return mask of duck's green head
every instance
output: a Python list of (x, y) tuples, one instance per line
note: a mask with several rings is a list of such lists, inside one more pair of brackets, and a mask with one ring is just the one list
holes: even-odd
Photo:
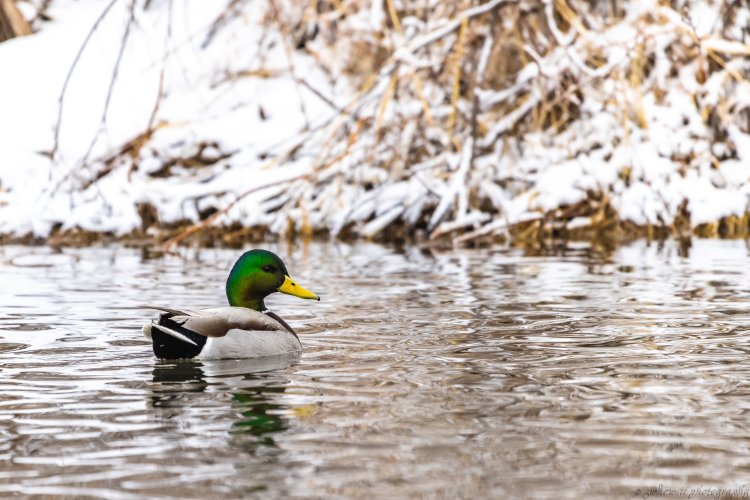
[(266, 310), (264, 302), (265, 297), (277, 291), (303, 298), (321, 300), (318, 296), (299, 285), (291, 278), (282, 260), (275, 254), (266, 250), (255, 249), (244, 253), (233, 266), (226, 283), (226, 293), (230, 305), (245, 307), (259, 311)]

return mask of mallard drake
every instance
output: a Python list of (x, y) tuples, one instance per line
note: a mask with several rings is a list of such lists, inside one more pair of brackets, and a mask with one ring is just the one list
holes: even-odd
[(266, 250), (255, 249), (244, 253), (233, 266), (226, 283), (226, 294), (230, 306), (191, 311), (152, 306), (147, 307), (163, 311), (158, 318), (143, 326), (143, 333), (152, 341), (154, 354), (160, 359), (177, 359), (186, 358), (209, 359), (250, 358), (301, 352), (302, 346), (296, 333), (283, 319), (266, 308), (264, 298), (277, 291), (305, 299), (320, 300), (319, 296), (297, 284), (290, 276), (283, 261), (275, 254)]

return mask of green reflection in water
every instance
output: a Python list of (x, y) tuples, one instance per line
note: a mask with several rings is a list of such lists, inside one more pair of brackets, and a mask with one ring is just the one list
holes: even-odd
[(285, 387), (270, 387), (265, 386), (250, 389), (254, 392), (233, 394), (233, 398), (241, 410), (242, 418), (232, 425), (231, 433), (249, 435), (256, 437), (259, 443), (270, 446), (276, 446), (275, 441), (268, 435), (288, 429), (287, 421), (280, 414), (281, 405), (269, 402), (268, 394), (279, 394), (285, 392)]

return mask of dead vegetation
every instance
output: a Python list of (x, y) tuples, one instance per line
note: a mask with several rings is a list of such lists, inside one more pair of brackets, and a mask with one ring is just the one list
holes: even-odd
[[(714, 223), (693, 225), (686, 197), (645, 223), (622, 217), (612, 200), (623, 188), (615, 183), (582, 190), (578, 202), (547, 209), (535, 202), (534, 171), (517, 171), (518, 181), (507, 181), (514, 168), (503, 157), (532, 154), (537, 138), (565, 136), (578, 143), (568, 145), (565, 160), (596, 154), (605, 162), (654, 126), (645, 101), (664, 102), (670, 86), (681, 86), (680, 72), (692, 72), (696, 87), (687, 91), (702, 121), (703, 135), (694, 137), (713, 153), (700, 155), (697, 148), (672, 153), (670, 159), (683, 177), (721, 166), (722, 161), (736, 157), (736, 148), (727, 129), (743, 121), (744, 100), (738, 93), (748, 71), (746, 37), (750, 31), (746, 6), (736, 2), (723, 3), (719, 22), (708, 32), (698, 32), (692, 17), (693, 2), (657, 3), (642, 9), (617, 2), (553, 1), (426, 2), (385, 0), (382, 4), (366, 2), (293, 1), (285, 3), (285, 17), (298, 20), (277, 27), (291, 40), (298, 34), (288, 26), (307, 26), (305, 43), (296, 47), (326, 61), (326, 54), (344, 54), (342, 72), (358, 84), (359, 92), (351, 106), (330, 126), (313, 174), (295, 182), (301, 195), (290, 200), (285, 210), (322, 211), (329, 209), (321, 200), (344, 199), (345, 215), (322, 214), (332, 234), (353, 233), (369, 238), (390, 240), (401, 235), (466, 244), (478, 239), (503, 239), (521, 243), (544, 238), (589, 235), (699, 236), (747, 237), (747, 215), (729, 215)], [(620, 121), (606, 143), (579, 139), (586, 129), (579, 124), (591, 118), (598, 106)], [(634, 166), (624, 166), (620, 180), (627, 188), (631, 182), (652, 183), (645, 175), (632, 179)], [(509, 201), (527, 194), (528, 206), (520, 218)], [(704, 83), (722, 81), (718, 94)], [(372, 30), (357, 28), (368, 20)]]
[(0, 42), (16, 37), (31, 34), (31, 27), (16, 6), (14, 0), (0, 0)]
[[(696, 1), (630, 3), (586, 0), (465, 0), (454, 2), (402, 1), (267, 0), (263, 28), (276, 34), (286, 50), (286, 76), (327, 102), (336, 114), (321, 126), (304, 129), (286, 150), (263, 159), (269, 168), (282, 168), (292, 157), (311, 157), (307, 173), (269, 185), (240, 187), (232, 201), (215, 206), (192, 221), (164, 224), (158, 206), (139, 206), (142, 234), (158, 239), (165, 249), (179, 243), (234, 244), (251, 238), (323, 235), (470, 245), (499, 241), (530, 245), (548, 239), (621, 239), (701, 236), (735, 238), (750, 237), (748, 212), (725, 215), (715, 222), (692, 222), (696, 206), (685, 193), (660, 200), (661, 205), (638, 219), (623, 211), (622, 194), (637, 185), (658, 201), (663, 185), (650, 166), (622, 160), (635, 145), (661, 141), (655, 131), (665, 129), (652, 109), (687, 104), (681, 125), (692, 144), (658, 155), (674, 169), (667, 179), (715, 176), (739, 155), (738, 133), (750, 134), (749, 57), (750, 13), (744, 2), (726, 2), (714, 7), (721, 13), (708, 31), (698, 26)], [(615, 178), (577, 187), (575, 201), (540, 186), (541, 175), (559, 165), (576, 161), (604, 166), (620, 162)], [(273, 213), (285, 223), (248, 229), (224, 217), (250, 194), (281, 184), (288, 194)], [(198, 141), (192, 155), (164, 158), (159, 168), (146, 174), (156, 178), (171, 177), (177, 169), (200, 169), (232, 158), (236, 151), (219, 151), (219, 145)], [(139, 172), (138, 157), (156, 129), (158, 101), (147, 131), (103, 160), (93, 183), (124, 162), (131, 172)], [(312, 59), (333, 80), (347, 78), (355, 90), (347, 103), (319, 89), (297, 70), (300, 58)], [(277, 78), (280, 69), (235, 70), (217, 78), (217, 86), (242, 78)], [(253, 4), (235, 0), (228, 7), (235, 15)], [(211, 38), (229, 22), (225, 16), (216, 20)], [(675, 92), (687, 99), (669, 100)]]

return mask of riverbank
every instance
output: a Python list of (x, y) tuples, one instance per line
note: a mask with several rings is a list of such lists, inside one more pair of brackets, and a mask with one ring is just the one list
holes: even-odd
[(170, 247), (178, 243), (235, 245), (248, 240), (321, 237), (457, 245), (497, 242), (525, 245), (549, 239), (747, 237), (750, 208), (750, 100), (750, 46), (746, 42), (750, 7), (689, 1), (679, 10), (657, 1), (633, 2), (612, 9), (574, 1), (525, 4), (504, 0), (443, 4), (426, 12), (421, 2), (353, 2), (315, 7), (301, 1), (151, 3), (51, 1), (28, 13), (35, 34), (0, 43), (0, 67), (11, 67), (0, 96), (0, 137), (9, 137), (0, 151), (0, 232), (6, 241), (83, 243), (103, 238)]
[[(679, 240), (683, 245), (692, 238), (735, 239), (747, 240), (750, 236), (750, 214), (741, 218), (730, 216), (713, 223), (706, 223), (691, 228), (690, 224), (666, 226), (641, 225), (599, 217), (596, 224), (582, 224), (579, 219), (572, 224), (568, 221), (539, 219), (508, 226), (504, 232), (494, 231), (491, 235), (476, 231), (455, 239), (448, 234), (432, 238), (423, 230), (414, 231), (409, 227), (394, 225), (370, 240), (381, 243), (439, 247), (481, 247), (499, 244), (521, 248), (541, 248), (568, 242), (587, 242), (593, 245), (612, 248), (641, 239), (652, 241)], [(354, 232), (343, 232), (335, 236), (325, 231), (279, 234), (272, 232), (269, 227), (215, 226), (205, 226), (190, 224), (163, 226), (153, 225), (121, 235), (77, 229), (57, 230), (47, 237), (39, 237), (32, 234), (20, 235), (0, 234), (0, 245), (47, 245), (55, 247), (83, 247), (93, 245), (120, 243), (127, 247), (138, 247), (157, 252), (169, 251), (180, 246), (211, 248), (239, 248), (251, 244), (284, 241), (336, 240), (350, 242), (363, 239)]]

